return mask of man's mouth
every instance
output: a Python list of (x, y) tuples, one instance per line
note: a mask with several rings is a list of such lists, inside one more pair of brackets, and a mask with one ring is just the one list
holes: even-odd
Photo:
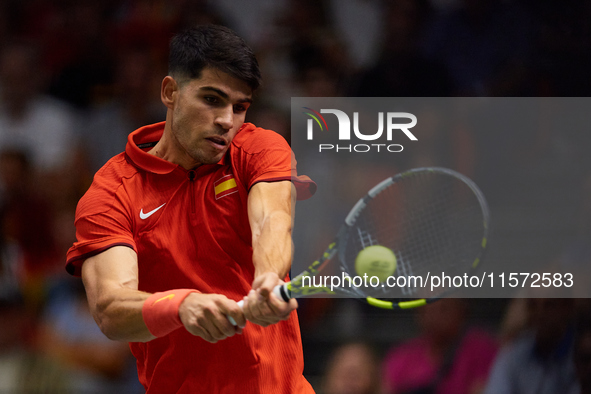
[(227, 141), (223, 138), (218, 136), (213, 136), (211, 137), (207, 137), (206, 139), (211, 142), (215, 145), (220, 149), (222, 149), (227, 145)]

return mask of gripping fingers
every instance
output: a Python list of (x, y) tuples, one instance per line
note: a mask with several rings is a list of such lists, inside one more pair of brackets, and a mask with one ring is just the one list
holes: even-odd
[(245, 315), (248, 320), (254, 323), (265, 327), (270, 324), (266, 319), (262, 319), (261, 316), (263, 312), (261, 310), (261, 304), (265, 302), (263, 298), (256, 290), (251, 290), (248, 295), (244, 298), (244, 302), (243, 309)]
[(293, 310), (297, 309), (298, 305), (296, 299), (291, 299), (287, 302), (286, 302), (279, 298), (274, 294), (269, 297), (269, 299), (267, 303), (272, 310), (276, 316), (284, 320), (288, 318)]
[(226, 318), (227, 314), (232, 314), (239, 323), (244, 323), (245, 319), (235, 302), (228, 299), (224, 296), (212, 294), (196, 294), (188, 296), (179, 309), (179, 315), (184, 326), (191, 334), (199, 336), (205, 340), (214, 343), (218, 341), (242, 332), (242, 328), (231, 325)]
[(193, 324), (188, 324), (185, 326), (188, 332), (193, 335), (198, 336), (210, 343), (214, 343), (218, 341), (210, 331), (210, 327), (207, 327), (207, 323), (202, 325), (197, 323)]
[(217, 341), (208, 331), (200, 327), (193, 327), (192, 329), (188, 329), (189, 332), (194, 335), (200, 337), (206, 341), (212, 343), (216, 343)]
[[(272, 292), (276, 296), (276, 301), (272, 301), (272, 296), (269, 297), (269, 301), (272, 302), (271, 308), (274, 313), (282, 317), (282, 319), (287, 319), (291, 311), (292, 310), (297, 308), (297, 304), (295, 301), (291, 301), (286, 290), (286, 284), (275, 286)], [(234, 326), (238, 325), (235, 319), (229, 314), (227, 316), (229, 322)], [(243, 298), (245, 299), (238, 302), (238, 306), (244, 310), (247, 297)], [(287, 306), (289, 303), (289, 311), (285, 313), (281, 313), (281, 310)], [(248, 304), (248, 310), (252, 315), (252, 310)], [(248, 294), (253, 294), (252, 291)]]
[[(227, 314), (227, 318), (230, 323), (234, 326), (238, 326), (242, 328), (244, 327), (246, 322), (244, 320), (244, 324), (239, 326), (238, 322), (233, 317), (231, 314)], [(244, 301), (245, 300), (241, 300), (237, 302), (237, 303), (240, 308), (243, 309)]]
[(206, 312), (204, 315), (196, 318), (193, 324), (186, 325), (187, 330), (194, 335), (200, 336), (200, 337), (209, 342), (214, 343), (233, 335), (235, 329), (232, 326), (232, 332), (223, 329), (216, 321), (216, 317), (211, 313)]
[(223, 337), (218, 339), (224, 339), (228, 337), (232, 336), (237, 333), (241, 332), (241, 328), (233, 325), (227, 319), (225, 314), (221, 313), (216, 317), (216, 319), (212, 321), (214, 326), (217, 330)]
[[(262, 297), (258, 294), (256, 294), (254, 290), (251, 290), (245, 298), (237, 303), (243, 311), (245, 315), (251, 316), (260, 316), (261, 312), (260, 307), (255, 305), (261, 303), (249, 301), (249, 297)], [(228, 321), (234, 326), (238, 325), (235, 319), (231, 316), (227, 314)]]
[(261, 292), (257, 290), (252, 297), (254, 298), (254, 302), (251, 303), (250, 311), (254, 321), (258, 321), (264, 324), (274, 324), (277, 320), (275, 314), (277, 313), (269, 306), (269, 300), (261, 295)]
[(245, 305), (244, 309), (246, 318), (254, 323), (264, 327), (273, 324), (277, 323), (288, 318), (291, 311), (297, 308), (297, 304), (294, 299), (295, 305), (289, 304), (277, 299), (275, 295), (271, 295), (267, 298), (259, 299), (261, 298), (260, 294), (255, 293), (248, 296), (245, 301)]
[(286, 284), (282, 284), (274, 287), (272, 293), (269, 297), (268, 304), (276, 316), (283, 320), (288, 319), (292, 311), (298, 307), (296, 299), (290, 299), (287, 290), (286, 291), (287, 286)]
[(228, 321), (224, 312), (220, 311), (209, 318), (203, 320), (200, 325), (202, 327), (208, 332), (215, 341), (225, 339), (243, 331), (241, 328), (233, 325)]

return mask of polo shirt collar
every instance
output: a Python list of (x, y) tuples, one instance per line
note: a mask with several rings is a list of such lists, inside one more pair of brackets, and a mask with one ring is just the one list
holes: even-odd
[(165, 121), (154, 124), (145, 126), (138, 129), (129, 134), (126, 149), (126, 153), (135, 164), (147, 171), (159, 174), (166, 174), (170, 173), (176, 169), (178, 165), (165, 160), (150, 154), (145, 150), (139, 147), (145, 144), (157, 143), (163, 135)]
[[(148, 147), (153, 147), (161, 138), (163, 134), (165, 122), (163, 121), (155, 124), (144, 126), (136, 130), (129, 134), (125, 152), (132, 161), (141, 168), (147, 171), (158, 174), (169, 174), (180, 166), (148, 153)], [(216, 165), (224, 165), (229, 156), (227, 151)], [(239, 133), (244, 127), (246, 123), (240, 128)], [(147, 146), (143, 148), (141, 146), (145, 144)]]

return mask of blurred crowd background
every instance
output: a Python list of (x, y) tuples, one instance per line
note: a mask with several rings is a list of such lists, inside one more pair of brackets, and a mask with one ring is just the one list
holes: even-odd
[[(167, 71), (168, 41), (175, 32), (195, 24), (213, 23), (226, 25), (242, 35), (256, 52), (265, 80), (246, 119), (290, 138), (290, 97), (307, 97), (584, 96), (591, 94), (591, 0), (261, 0), (242, 2), (227, 0), (0, 0), (0, 393), (139, 393), (134, 361), (126, 345), (106, 340), (89, 314), (80, 280), (67, 277), (64, 268), (66, 251), (75, 239), (74, 214), (77, 202), (91, 183), (93, 174), (111, 157), (123, 151), (128, 133), (143, 125), (164, 120), (165, 111), (159, 96), (160, 83)], [(351, 300), (303, 300), (300, 307), (307, 376), (320, 394), (414, 393), (591, 393), (591, 327), (586, 299), (497, 300), (446, 300), (414, 312), (377, 312)], [(591, 264), (591, 174), (585, 141), (577, 135), (543, 132), (533, 137), (509, 135), (495, 134), (462, 136), (474, 141), (479, 155), (469, 150), (454, 158), (456, 166), (477, 179), (490, 179), (487, 156), (528, 169), (534, 180), (568, 187), (560, 222), (564, 229), (548, 259)], [(505, 227), (523, 230), (518, 212), (533, 203), (553, 204), (552, 195), (539, 188), (523, 194), (520, 206), (507, 207), (502, 195), (492, 197)], [(435, 128), (430, 140), (435, 155), (443, 147)], [(516, 142), (511, 150), (499, 151), (507, 141)]]

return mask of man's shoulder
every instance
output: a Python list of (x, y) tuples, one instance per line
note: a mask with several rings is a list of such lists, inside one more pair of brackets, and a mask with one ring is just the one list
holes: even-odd
[(130, 178), (138, 173), (138, 169), (128, 159), (125, 152), (123, 152), (113, 157), (98, 170), (94, 178), (93, 183), (99, 182), (100, 183), (114, 183), (118, 184), (122, 182), (122, 180)]
[(119, 192), (125, 180), (133, 178), (138, 172), (137, 168), (128, 161), (125, 153), (120, 153), (109, 160), (102, 168), (98, 170), (89, 189), (81, 199), (78, 205), (78, 211), (83, 211), (89, 214), (101, 211), (110, 206)]
[(289, 145), (283, 136), (274, 131), (258, 127), (250, 123), (245, 123), (233, 139), (232, 144), (234, 148), (250, 154), (255, 154), (267, 149), (276, 150), (274, 149), (282, 150), (289, 149)]

